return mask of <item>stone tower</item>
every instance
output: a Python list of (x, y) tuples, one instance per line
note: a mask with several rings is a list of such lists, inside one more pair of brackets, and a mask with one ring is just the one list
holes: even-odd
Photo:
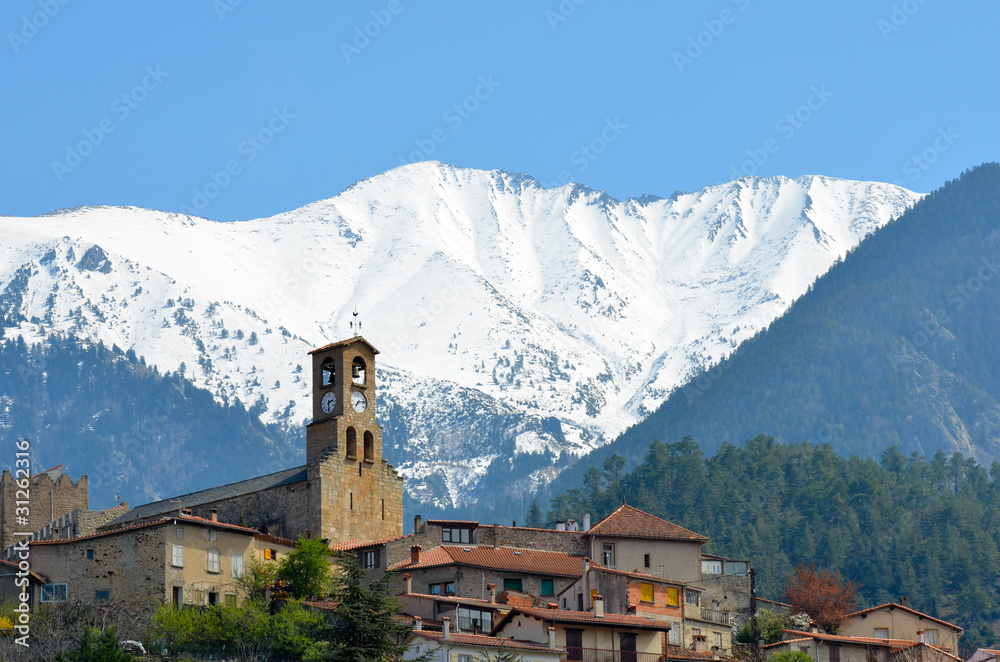
[(378, 350), (360, 336), (312, 350), (313, 420), (307, 427), (307, 472), (309, 484), (310, 530), (314, 536), (326, 538), (332, 543), (358, 539), (375, 540), (402, 536), (402, 510), (403, 480), (382, 456), (382, 430), (376, 419), (376, 393), (375, 360)]

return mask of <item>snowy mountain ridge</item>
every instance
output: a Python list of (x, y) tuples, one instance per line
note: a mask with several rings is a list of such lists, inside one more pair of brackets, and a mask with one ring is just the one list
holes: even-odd
[(162, 371), (180, 371), (223, 401), (255, 405), (265, 420), (300, 425), (310, 413), (307, 350), (351, 334), (351, 311), (359, 310), (364, 335), (380, 349), (380, 412), (388, 455), (407, 478), (411, 498), (443, 506), (475, 500), (483, 476), (519, 465), (535, 483), (552, 478), (554, 463), (587, 453), (642, 418), (697, 370), (715, 362), (776, 318), (840, 257), (923, 196), (892, 185), (813, 176), (796, 179), (748, 177), (691, 193), (619, 201), (577, 184), (547, 190), (530, 177), (502, 171), (480, 171), (427, 162), (402, 167), (363, 181), (332, 198), (268, 218), (224, 223), (179, 214), (124, 207), (75, 208), (30, 218), (0, 217), (0, 312), (18, 325), (6, 333), (34, 340), (65, 330), (134, 351)]

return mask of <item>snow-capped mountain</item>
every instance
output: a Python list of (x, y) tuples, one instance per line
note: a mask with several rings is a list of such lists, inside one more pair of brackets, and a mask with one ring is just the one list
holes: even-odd
[(840, 257), (922, 196), (894, 185), (811, 176), (797, 179), (748, 177), (691, 193), (619, 201), (577, 184), (547, 190), (531, 177), (500, 171), (478, 171), (429, 162), (405, 166), (366, 180), (336, 196), (274, 217), (229, 223), (136, 208), (93, 207), (64, 210), (33, 218), (0, 217), (0, 314), (23, 320), (6, 334), (37, 341), (54, 332), (67, 331), (133, 350), (162, 371), (180, 371), (224, 400), (258, 405), (264, 419), (299, 425), (310, 415), (307, 350), (354, 333), (348, 325), (356, 308), (364, 335), (380, 349), (380, 412), (388, 454), (407, 478), (411, 498), (446, 506), (474, 498), (482, 476), (515, 466), (535, 482), (551, 479), (554, 459), (580, 455), (604, 443), (641, 418), (701, 367), (712, 364), (776, 318)]

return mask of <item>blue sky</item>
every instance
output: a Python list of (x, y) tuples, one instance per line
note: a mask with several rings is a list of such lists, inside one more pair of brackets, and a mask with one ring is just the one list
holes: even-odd
[(484, 3), (393, 0), (363, 2), (163, 1), (85, 3), (81, 0), (7, 0), (1, 9), (0, 80), (4, 89), (0, 214), (31, 215), (77, 205), (112, 204), (197, 213), (219, 221), (269, 216), (336, 194), (358, 181), (411, 161), (435, 159), (460, 166), (526, 172), (547, 185), (576, 180), (620, 198), (702, 188), (743, 174), (799, 176), (809, 174), (892, 182), (928, 192), (972, 165), (999, 158), (1000, 3), (983, 1), (901, 0), (766, 3), (759, 0), (612, 3), (595, 0)]

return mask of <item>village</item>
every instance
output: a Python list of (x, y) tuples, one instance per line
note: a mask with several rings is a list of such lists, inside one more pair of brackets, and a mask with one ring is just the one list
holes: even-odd
[[(414, 517), (411, 533), (403, 533), (403, 480), (382, 455), (382, 431), (376, 417), (375, 347), (359, 335), (311, 351), (313, 418), (307, 429), (306, 465), (131, 508), (126, 501), (105, 511), (88, 510), (87, 476), (74, 480), (58, 466), (30, 477), (29, 516), (12, 517), (25, 482), (4, 471), (0, 488), (2, 503), (0, 600), (24, 603), (33, 611), (58, 603), (143, 603), (185, 609), (237, 604), (242, 598), (239, 579), (253, 562), (278, 561), (294, 551), (301, 537), (324, 539), (332, 551), (354, 556), (373, 582), (389, 573), (391, 590), (409, 627), (407, 659), (421, 658), (431, 651), (443, 662), (470, 662), (501, 648), (526, 661), (661, 662), (672, 660), (768, 659), (802, 653), (815, 662), (949, 662), (960, 659), (961, 627), (909, 607), (907, 598), (846, 613), (836, 635), (821, 630), (815, 621), (782, 630), (779, 642), (738, 644), (736, 634), (763, 610), (790, 615), (794, 606), (755, 596), (753, 559), (727, 558), (704, 551), (708, 538), (625, 503), (597, 522), (586, 512), (548, 528)], [(980, 648), (967, 662), (993, 662), (997, 652)], [(332, 610), (331, 603), (318, 600), (306, 603), (315, 610)]]

